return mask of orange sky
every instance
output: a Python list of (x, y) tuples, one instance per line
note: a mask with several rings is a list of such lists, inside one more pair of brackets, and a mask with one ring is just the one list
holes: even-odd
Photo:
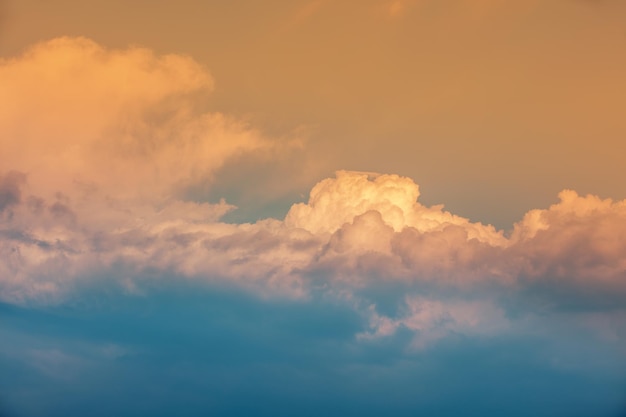
[(60, 416), (181, 413), (231, 415), (335, 415), (521, 415), (561, 417), (583, 412), (606, 417), (624, 409), (626, 377), (626, 0), (0, 0), (0, 414)]
[[(255, 134), (239, 138), (236, 146), (224, 149), (237, 163), (210, 167), (215, 182), (208, 195), (192, 191), (215, 202), (220, 197), (250, 210), (241, 216), (254, 217), (254, 212), (281, 217), (292, 203), (303, 198), (314, 184), (339, 169), (395, 173), (413, 178), (421, 187), (421, 200), (428, 204), (445, 203), (448, 210), (471, 219), (508, 228), (530, 209), (555, 203), (557, 193), (565, 188), (617, 199), (626, 197), (624, 154), (626, 150), (626, 28), (626, 2), (606, 0), (505, 1), (433, 0), (397, 1), (259, 1), (242, 3), (191, 1), (110, 1), (104, 2), (20, 0), (1, 3), (0, 56), (13, 57), (35, 42), (66, 35), (88, 37), (107, 49), (139, 45), (160, 54), (188, 54), (214, 79), (214, 90), (193, 105), (245, 121)], [(254, 154), (239, 155), (237, 146), (260, 141), (275, 143)], [(224, 128), (232, 133), (237, 127)]]

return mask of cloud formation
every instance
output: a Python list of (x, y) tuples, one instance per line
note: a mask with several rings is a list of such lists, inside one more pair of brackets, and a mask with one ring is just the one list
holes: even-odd
[(559, 195), (560, 202), (544, 210), (531, 210), (515, 226), (511, 239), (515, 244), (512, 252), (521, 260), (523, 273), (531, 277), (552, 277), (571, 280), (585, 280), (589, 282), (606, 283), (612, 282), (623, 289), (626, 283), (626, 208), (626, 201), (615, 202), (610, 199), (601, 199), (594, 195), (580, 196), (573, 190), (564, 190)]
[(478, 301), (428, 299), (420, 296), (407, 296), (404, 301), (402, 311), (398, 318), (391, 318), (377, 313), (374, 305), (370, 306), (370, 327), (372, 331), (359, 334), (358, 337), (364, 339), (372, 339), (393, 335), (399, 328), (403, 327), (414, 333), (412, 346), (417, 349), (425, 349), (437, 341), (451, 334), (462, 335), (488, 335), (503, 331), (508, 327), (508, 320), (505, 316), (504, 311), (490, 302)]
[(189, 57), (174, 55), (157, 56), (151, 50), (135, 47), (124, 50), (108, 50), (85, 38), (58, 38), (32, 47), (20, 56), (0, 62), (0, 89), (4, 98), (0, 108), (0, 125), (2, 129), (0, 165), (28, 174), (30, 188), (39, 193), (52, 194), (58, 191), (74, 196), (95, 192), (115, 198), (159, 199), (168, 197), (185, 187), (208, 179), (230, 156), (265, 145), (261, 134), (242, 122), (223, 114), (203, 112), (194, 97), (211, 91), (214, 82), (209, 73)]
[[(120, 275), (133, 285), (145, 274), (171, 274), (197, 279), (224, 280), (254, 287), (263, 293), (277, 292), (302, 297), (315, 285), (315, 276), (323, 276), (331, 282), (361, 286), (388, 281), (413, 283), (422, 282), (445, 287), (466, 287), (489, 282), (506, 286), (537, 282), (552, 283), (556, 280), (566, 287), (591, 287), (624, 291), (624, 261), (622, 255), (626, 249), (623, 226), (626, 218), (624, 202), (614, 202), (591, 196), (581, 197), (571, 191), (561, 192), (561, 202), (547, 209), (531, 211), (517, 224), (508, 238), (500, 231), (445, 212), (440, 206), (426, 207), (413, 200), (419, 187), (407, 178), (342, 171), (335, 178), (323, 180), (313, 189), (308, 204), (294, 204), (284, 221), (269, 219), (252, 224), (228, 224), (219, 221), (219, 217), (232, 208), (227, 203), (214, 204), (173, 201), (160, 209), (150, 206), (89, 206), (106, 214), (87, 214), (85, 207), (60, 194), (50, 201), (31, 194), (4, 216), (3, 245), (4, 258), (3, 299), (27, 299), (41, 291), (56, 291), (76, 279), (88, 279), (97, 272), (121, 267)], [(14, 181), (10, 183), (13, 196), (22, 194)]]
[[(266, 297), (279, 296), (306, 299), (320, 292), (349, 301), (368, 318), (372, 331), (363, 333), (364, 340), (393, 335), (400, 327), (415, 333), (414, 346), (423, 347), (451, 333), (482, 335), (506, 328), (507, 319), (497, 302), (450, 301), (445, 291), (469, 291), (486, 287), (504, 291), (521, 291), (537, 285), (569, 291), (584, 299), (590, 293), (606, 292), (623, 299), (626, 286), (626, 203), (563, 190), (556, 205), (528, 212), (508, 233), (419, 202), (419, 187), (412, 179), (396, 175), (343, 171), (314, 185), (307, 202), (293, 205), (284, 219), (265, 219), (252, 224), (229, 224), (219, 219), (234, 207), (222, 199), (217, 203), (190, 200), (189, 187), (210, 187), (212, 175), (235, 155), (276, 146), (255, 129), (231, 116), (202, 111), (194, 96), (208, 92), (213, 84), (210, 75), (190, 58), (174, 55), (160, 57), (145, 49), (107, 50), (87, 39), (61, 38), (37, 45), (20, 56), (0, 63), (0, 90), (7, 99), (0, 106), (0, 167), (0, 300), (17, 304), (61, 302), (86, 288), (113, 286), (130, 293), (140, 293), (153, 283), (179, 279), (235, 285)], [(404, 297), (395, 317), (377, 312), (363, 290), (386, 284), (409, 287), (414, 295)], [(428, 288), (432, 296), (415, 295), (415, 288)]]

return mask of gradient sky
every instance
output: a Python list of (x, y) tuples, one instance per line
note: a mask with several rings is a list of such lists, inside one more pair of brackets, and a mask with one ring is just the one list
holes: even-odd
[(133, 415), (295, 415), (574, 416), (621, 417), (626, 415), (626, 119), (626, 3), (618, 0), (499, 1), (495, 0), (231, 1), (3, 1), (0, 10), (0, 416)]

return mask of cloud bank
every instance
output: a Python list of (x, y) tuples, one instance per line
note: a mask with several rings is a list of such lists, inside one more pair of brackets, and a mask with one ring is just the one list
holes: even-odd
[[(509, 327), (503, 307), (484, 297), (471, 301), (443, 297), (449, 291), (473, 293), (479, 288), (524, 292), (539, 286), (571, 294), (583, 301), (603, 293), (624, 300), (626, 291), (626, 202), (579, 195), (570, 189), (559, 193), (559, 202), (547, 208), (529, 211), (508, 233), (451, 213), (440, 206), (425, 206), (419, 202), (419, 187), (412, 179), (396, 175), (343, 171), (314, 185), (307, 202), (293, 205), (284, 219), (265, 219), (252, 224), (230, 224), (219, 220), (234, 207), (223, 200), (216, 204), (189, 198), (189, 189), (203, 187), (210, 190), (213, 174), (237, 155), (277, 145), (252, 127), (229, 115), (203, 111), (198, 99), (211, 91), (213, 82), (209, 73), (190, 58), (177, 55), (158, 56), (146, 49), (108, 50), (84, 38), (61, 38), (36, 45), (20, 56), (0, 62), (0, 90), (4, 99), (0, 105), (0, 300), (10, 303), (61, 303), (85, 290), (111, 286), (129, 293), (143, 293), (151, 284), (175, 279), (240, 287), (264, 297), (284, 297), (306, 300), (320, 293), (350, 302), (369, 319), (370, 327), (358, 337), (369, 340), (391, 335), (402, 327), (415, 333), (414, 346), (424, 347), (450, 333), (489, 335)], [(401, 285), (410, 294), (400, 300), (394, 318), (379, 312), (375, 301), (362, 294), (381, 285)], [(557, 295), (548, 302), (558, 304), (563, 302)], [(418, 290), (430, 291), (431, 297), (417, 294)]]
[(418, 186), (409, 179), (391, 175), (378, 175), (374, 178), (359, 172), (338, 172), (337, 177), (323, 180), (312, 190), (309, 202), (294, 205), (284, 220), (266, 219), (253, 224), (226, 224), (218, 218), (232, 208), (227, 203), (213, 204), (174, 200), (155, 205), (92, 201), (87, 197), (77, 201), (60, 192), (50, 200), (29, 192), (26, 173), (11, 171), (1, 177), (4, 258), (2, 279), (4, 300), (23, 299), (38, 295), (33, 286), (38, 281), (51, 290), (72, 285), (72, 281), (87, 279), (116, 265), (133, 281), (149, 271), (158, 274), (172, 273), (190, 278), (235, 281), (245, 285), (262, 281), (272, 289), (287, 288), (302, 297), (313, 282), (313, 275), (323, 274), (340, 283), (351, 282), (358, 286), (381, 280), (433, 283), (444, 286), (469, 286), (490, 281), (498, 285), (519, 285), (536, 281), (557, 282), (564, 286), (592, 287), (624, 292), (626, 237), (626, 204), (565, 191), (560, 194), (561, 201), (547, 209), (531, 211), (516, 225), (508, 238), (503, 232), (444, 211), (441, 206), (425, 207), (416, 200)]

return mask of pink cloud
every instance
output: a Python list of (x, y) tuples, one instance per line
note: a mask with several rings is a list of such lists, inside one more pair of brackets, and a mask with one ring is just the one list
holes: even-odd
[(444, 287), (466, 288), (485, 283), (514, 287), (534, 282), (623, 292), (626, 288), (626, 203), (564, 191), (553, 207), (529, 211), (507, 237), (505, 232), (445, 211), (442, 206), (427, 206), (419, 203), (419, 187), (412, 179), (396, 175), (343, 171), (314, 185), (307, 202), (292, 205), (284, 220), (268, 219), (251, 224), (227, 224), (219, 219), (234, 207), (223, 200), (218, 203), (189, 201), (183, 195), (189, 185), (209, 186), (213, 174), (233, 156), (274, 146), (273, 142), (252, 127), (228, 115), (204, 111), (192, 97), (209, 91), (213, 82), (206, 70), (189, 58), (175, 55), (158, 56), (145, 49), (108, 50), (86, 39), (63, 38), (39, 44), (18, 57), (0, 62), (0, 88), (8, 94), (0, 106), (0, 165), (6, 170), (0, 177), (0, 299), (13, 302), (61, 300), (80, 285), (101, 276), (126, 289), (138, 290), (146, 276), (177, 276), (189, 279), (231, 282), (261, 294), (306, 297), (320, 275), (328, 288), (358, 288), (379, 282), (427, 283)]
[(407, 296), (404, 301), (403, 310), (396, 319), (377, 314), (375, 306), (369, 306), (371, 332), (362, 333), (356, 336), (362, 339), (373, 339), (391, 336), (400, 328), (406, 328), (414, 334), (412, 343), (412, 347), (419, 350), (429, 347), (439, 340), (452, 334), (471, 336), (490, 336), (501, 332), (509, 327), (509, 322), (502, 310), (491, 302), (487, 301), (442, 300), (425, 298), (418, 296)]

